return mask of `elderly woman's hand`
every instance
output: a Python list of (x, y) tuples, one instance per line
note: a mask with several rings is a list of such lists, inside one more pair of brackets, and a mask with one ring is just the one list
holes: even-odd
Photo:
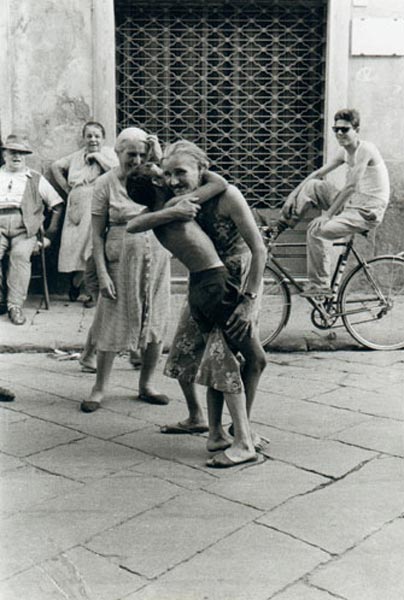
[(99, 282), (100, 292), (102, 296), (116, 301), (117, 296), (116, 295), (116, 291), (115, 286), (111, 278), (107, 272), (99, 277)]
[(251, 336), (252, 334), (254, 314), (254, 301), (249, 299), (250, 298), (246, 297), (239, 303), (226, 323), (226, 333), (231, 337), (242, 342), (246, 335)]
[(181, 198), (175, 205), (170, 208), (173, 219), (178, 220), (186, 221), (194, 219), (197, 215), (201, 207), (195, 200), (193, 201), (187, 198)]
[(163, 155), (162, 149), (158, 140), (157, 136), (153, 135), (147, 135), (147, 143), (149, 147), (149, 151), (148, 153), (147, 160), (153, 162), (159, 163)]

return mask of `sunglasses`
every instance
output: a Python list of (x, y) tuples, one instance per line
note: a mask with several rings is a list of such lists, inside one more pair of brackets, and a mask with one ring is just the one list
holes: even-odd
[(342, 126), (333, 126), (332, 128), (333, 132), (337, 133), (339, 132), (344, 134), (348, 132), (351, 128), (352, 127)]

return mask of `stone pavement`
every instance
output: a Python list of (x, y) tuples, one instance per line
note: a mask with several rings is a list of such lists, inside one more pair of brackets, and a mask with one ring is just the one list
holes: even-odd
[[(79, 402), (88, 395), (95, 375), (83, 373), (69, 354), (20, 352), (31, 340), (45, 348), (81, 346), (92, 311), (55, 303), (50, 314), (32, 312), (33, 319), (23, 328), (8, 326), (5, 316), (0, 318), (4, 348), (13, 348), (9, 327), (13, 327), (16, 353), (0, 353), (0, 385), (14, 389), (16, 401), (0, 404), (0, 600), (403, 600), (402, 564), (404, 555), (404, 353), (354, 350), (337, 338), (340, 350), (307, 351), (307, 343), (299, 349), (297, 323), (284, 333), (288, 352), (270, 351), (254, 409), (254, 427), (271, 442), (258, 464), (219, 471), (206, 468), (205, 435), (160, 435), (158, 426), (185, 417), (184, 402), (176, 382), (162, 376), (162, 359), (156, 383), (173, 398), (168, 407), (151, 406), (135, 400), (138, 374), (122, 356), (115, 362), (109, 395), (100, 411), (88, 415), (79, 412)], [(309, 340), (312, 332), (303, 330)]]
[[(17, 327), (11, 324), (6, 314), (0, 317), (0, 352), (21, 351), (47, 351), (57, 348), (63, 350), (80, 350), (84, 343), (88, 329), (91, 323), (95, 309), (84, 309), (81, 303), (70, 302), (61, 298), (55, 299), (51, 297), (51, 306), (49, 311), (42, 309), (41, 297), (30, 297), (24, 309), (27, 319), (25, 326)], [(311, 308), (306, 301), (298, 296), (293, 295), (291, 317), (286, 327), (270, 347), (274, 351), (287, 352), (291, 351), (348, 349), (360, 349), (359, 344), (352, 339), (342, 326), (329, 332), (317, 329), (311, 324), (310, 317)], [(172, 337), (177, 323), (184, 297), (182, 294), (173, 294), (171, 301), (171, 319), (167, 337), (168, 345)]]

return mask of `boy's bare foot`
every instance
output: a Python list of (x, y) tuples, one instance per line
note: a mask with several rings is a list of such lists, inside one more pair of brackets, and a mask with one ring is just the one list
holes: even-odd
[(171, 424), (166, 424), (160, 428), (160, 432), (166, 434), (191, 434), (206, 433), (209, 429), (205, 421), (194, 421), (189, 418), (182, 421)]
[(207, 461), (206, 464), (208, 467), (215, 468), (228, 468), (236, 466), (247, 463), (257, 462), (258, 456), (255, 452), (251, 453), (248, 452), (244, 453), (236, 452), (232, 452), (232, 446), (230, 448), (224, 451), (219, 453), (212, 458)]
[[(253, 431), (251, 431), (251, 435), (254, 446), (254, 447), (257, 452), (264, 451), (270, 443), (270, 440), (264, 437), (265, 436), (260, 436), (257, 432)], [(232, 423), (228, 428), (228, 432), (230, 436), (234, 436), (234, 428)]]
[(254, 447), (257, 452), (261, 452), (265, 450), (269, 444), (270, 440), (264, 437), (253, 431), (251, 433), (252, 440)]
[(214, 436), (210, 435), (209, 436), (206, 447), (209, 452), (215, 452), (227, 449), (232, 445), (233, 441), (231, 437), (226, 435), (223, 431), (223, 434)]

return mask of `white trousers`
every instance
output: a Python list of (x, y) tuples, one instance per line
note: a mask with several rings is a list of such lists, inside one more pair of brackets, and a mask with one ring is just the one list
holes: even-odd
[[(325, 288), (330, 287), (331, 271), (331, 250), (332, 242), (358, 232), (363, 232), (375, 228), (382, 220), (384, 209), (381, 202), (379, 207), (375, 208), (375, 199), (356, 193), (350, 197), (341, 213), (330, 218), (323, 216), (316, 217), (309, 223), (307, 231), (307, 272), (310, 284), (316, 287)], [(319, 209), (326, 210), (332, 205), (339, 191), (336, 187), (325, 181), (313, 179), (307, 182), (297, 196), (293, 214), (300, 218), (304, 216), (308, 209), (314, 207)]]

